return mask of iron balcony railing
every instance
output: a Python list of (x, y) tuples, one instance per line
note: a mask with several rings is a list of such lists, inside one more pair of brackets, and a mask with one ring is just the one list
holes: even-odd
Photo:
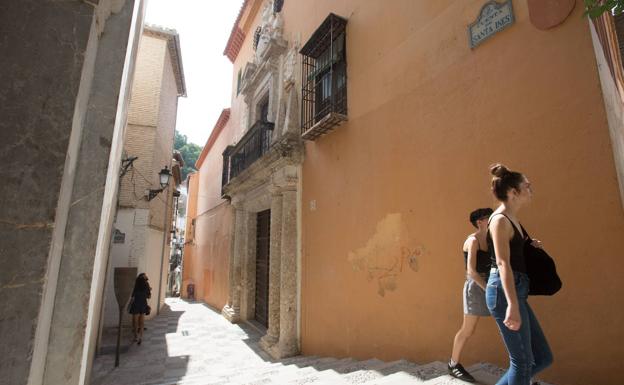
[(269, 151), (271, 144), (271, 139), (274, 126), (274, 123), (264, 121), (260, 120), (253, 124), (247, 132), (236, 145), (227, 147), (223, 154), (223, 162), (222, 185), (223, 187), (251, 165)]

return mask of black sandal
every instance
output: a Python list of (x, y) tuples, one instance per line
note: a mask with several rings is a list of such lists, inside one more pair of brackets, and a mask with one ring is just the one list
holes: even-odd
[(458, 363), (453, 366), (449, 365), (448, 363), (448, 368), (449, 374), (453, 377), (463, 381), (472, 383), (476, 382), (475, 378), (466, 371), (466, 369), (460, 364)]

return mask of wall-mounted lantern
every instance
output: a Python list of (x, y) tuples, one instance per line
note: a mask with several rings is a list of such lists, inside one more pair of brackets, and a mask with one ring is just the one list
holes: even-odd
[(153, 199), (168, 186), (171, 175), (172, 175), (170, 171), (166, 165), (159, 173), (159, 180), (161, 187), (160, 189), (150, 189), (146, 192), (147, 200), (150, 201)]

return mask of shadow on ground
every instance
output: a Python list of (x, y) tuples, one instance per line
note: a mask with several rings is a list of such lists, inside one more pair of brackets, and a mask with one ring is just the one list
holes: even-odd
[(122, 341), (119, 367), (114, 367), (117, 333), (117, 329), (113, 328), (103, 331), (100, 347), (94, 361), (91, 374), (91, 385), (118, 385), (146, 383), (158, 383), (165, 377), (175, 380), (176, 375), (180, 379), (186, 374), (189, 356), (170, 354), (167, 341), (167, 336), (177, 334), (179, 321), (184, 311), (173, 311), (167, 303), (161, 310), (161, 314), (151, 320), (146, 320), (143, 339), (140, 345), (133, 341), (133, 335), (130, 327), (122, 327)]

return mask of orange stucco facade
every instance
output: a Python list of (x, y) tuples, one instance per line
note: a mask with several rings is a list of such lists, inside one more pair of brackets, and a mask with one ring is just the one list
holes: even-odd
[[(520, 217), (528, 231), (542, 240), (556, 260), (565, 288), (554, 297), (531, 299), (552, 346), (556, 361), (543, 378), (565, 384), (616, 383), (610, 374), (624, 358), (621, 329), (624, 311), (615, 307), (610, 293), (622, 292), (624, 268), (618, 261), (624, 246), (624, 220), (591, 37), (579, 3), (571, 16), (560, 26), (544, 32), (530, 24), (526, 1), (513, 1), (517, 22), (472, 51), (468, 46), (465, 27), (474, 20), (483, 1), (387, 2), (343, 1), (338, 9), (329, 2), (308, 2), (315, 10), (285, 5), (286, 26), (312, 24), (300, 34), (305, 38), (330, 10), (348, 17), (347, 42), (349, 122), (307, 147), (303, 171), (302, 348), (305, 354), (412, 359), (418, 362), (447, 359), (462, 316), (463, 261), (460, 246), (472, 229), (467, 219), (471, 209), (495, 205), (489, 193), (488, 164), (500, 161), (527, 174), (535, 187), (534, 203)], [(487, 318), (465, 350), (465, 362), (487, 361), (506, 366), (507, 357), (493, 321)]]
[(228, 295), (230, 240), (232, 221), (232, 210), (227, 200), (221, 198), (221, 187), (222, 151), (232, 140), (228, 124), (229, 109), (223, 112), (202, 152), (196, 166), (199, 170), (190, 176), (189, 183), (189, 204), (187, 214), (187, 240), (185, 248), (185, 254), (183, 286), (185, 289), (189, 283), (195, 284), (195, 298), (203, 301), (216, 308), (221, 309), (227, 301)]
[(189, 298), (187, 289), (189, 284), (197, 285), (200, 282), (194, 268), (198, 265), (195, 248), (195, 220), (197, 213), (197, 186), (198, 177), (197, 173), (192, 173), (188, 175), (186, 182), (187, 192), (185, 234), (183, 260), (182, 279), (182, 289), (180, 293), (183, 298)]
[[(551, 344), (556, 363), (543, 374), (543, 379), (560, 384), (619, 384), (612, 374), (624, 359), (622, 324), (624, 313), (614, 298), (624, 290), (624, 266), (618, 262), (624, 246), (624, 218), (606, 112), (589, 25), (582, 15), (582, 0), (559, 26), (546, 30), (537, 29), (530, 21), (527, 0), (513, 0), (515, 23), (473, 50), (468, 45), (467, 26), (475, 20), (485, 1), (341, 0), (285, 1), (282, 11), (284, 39), (301, 47), (330, 12), (346, 18), (348, 121), (334, 131), (306, 145), (301, 177), (299, 252), (299, 336), (302, 354), (391, 360), (404, 358), (418, 362), (449, 359), (453, 336), (461, 325), (464, 264), (461, 249), (465, 237), (473, 230), (467, 218), (471, 210), (496, 204), (490, 193), (488, 166), (497, 161), (526, 174), (535, 188), (533, 204), (521, 213), (521, 222), (534, 237), (541, 239), (554, 259), (565, 286), (553, 297), (531, 297), (531, 302)], [(185, 259), (185, 280), (194, 279), (199, 297), (220, 308), (227, 300), (228, 250), (232, 223), (231, 207), (220, 198), (221, 154), (226, 145), (235, 143), (245, 131), (243, 99), (236, 93), (238, 73), (254, 55), (251, 36), (261, 17), (260, 1), (247, 1), (238, 23), (246, 36), (233, 59), (233, 89), (230, 119), (217, 136), (190, 185), (196, 184), (197, 205), (192, 277), (187, 276), (188, 263)], [(465, 349), (463, 362), (487, 361), (506, 367), (507, 356), (493, 320), (484, 318)]]

